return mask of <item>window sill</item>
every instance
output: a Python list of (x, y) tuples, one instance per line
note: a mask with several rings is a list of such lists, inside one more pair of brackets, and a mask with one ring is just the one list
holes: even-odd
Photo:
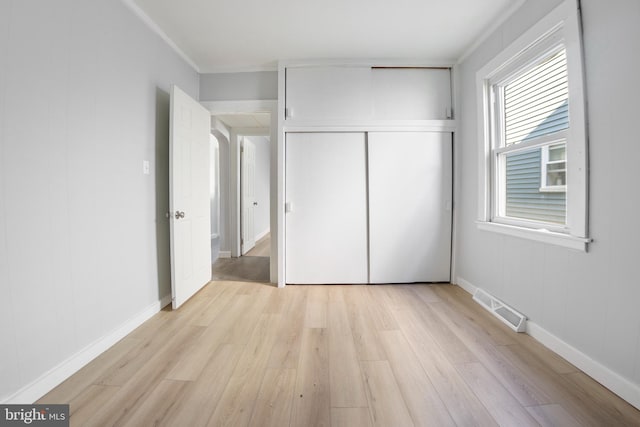
[(534, 229), (483, 221), (476, 221), (478, 229), (507, 235), (564, 247), (585, 252), (587, 252), (588, 245), (593, 239), (579, 237), (557, 232), (553, 232), (543, 229)]
[(559, 193), (566, 193), (566, 186), (550, 186), (548, 187), (540, 187), (539, 190), (540, 192)]

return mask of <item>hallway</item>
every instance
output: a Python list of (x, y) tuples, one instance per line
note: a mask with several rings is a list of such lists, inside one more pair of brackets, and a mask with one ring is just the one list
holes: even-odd
[(237, 258), (218, 258), (212, 267), (212, 281), (230, 281), (261, 282), (268, 283), (270, 280), (270, 234), (268, 234), (256, 242), (256, 246), (245, 255)]

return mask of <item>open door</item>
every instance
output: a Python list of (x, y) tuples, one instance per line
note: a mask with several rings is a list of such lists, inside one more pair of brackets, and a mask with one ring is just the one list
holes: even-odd
[(210, 211), (209, 189), (210, 179), (210, 112), (176, 86), (171, 86), (170, 115), (170, 242), (172, 286), (172, 306), (175, 310), (211, 280)]
[(242, 205), (241, 209), (242, 213), (242, 222), (241, 226), (242, 230), (241, 252), (243, 256), (255, 246), (255, 206), (257, 206), (255, 191), (256, 148), (254, 144), (244, 137), (241, 150), (241, 179)]

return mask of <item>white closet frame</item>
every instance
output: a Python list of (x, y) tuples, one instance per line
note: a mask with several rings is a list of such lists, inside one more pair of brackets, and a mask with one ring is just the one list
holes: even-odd
[[(455, 134), (457, 127), (455, 116), (456, 109), (454, 91), (454, 64), (426, 62), (421, 60), (353, 60), (349, 61), (341, 60), (309, 60), (305, 61), (289, 60), (279, 61), (278, 68), (278, 134), (276, 150), (277, 182), (277, 214), (278, 232), (275, 237), (278, 255), (277, 276), (278, 287), (285, 287), (286, 281), (285, 256), (286, 252), (285, 227), (285, 205), (286, 201), (285, 172), (285, 147), (286, 133), (291, 132), (400, 132), (404, 131), (421, 132), (453, 132), (453, 147), (455, 159)], [(319, 120), (297, 121), (293, 118), (286, 119), (285, 115), (286, 99), (286, 69), (294, 67), (323, 67), (326, 66), (356, 66), (411, 68), (441, 68), (445, 67), (451, 69), (451, 119), (422, 120), (360, 120), (352, 123), (334, 120)], [(453, 203), (452, 236), (455, 236), (455, 183), (453, 193)], [(452, 239), (452, 267), (454, 266), (453, 247), (454, 239)]]

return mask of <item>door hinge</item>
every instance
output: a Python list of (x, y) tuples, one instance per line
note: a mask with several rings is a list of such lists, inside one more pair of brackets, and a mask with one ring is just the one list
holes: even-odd
[(244, 239), (242, 237), (241, 239), (241, 245), (245, 244), (244, 243)]

